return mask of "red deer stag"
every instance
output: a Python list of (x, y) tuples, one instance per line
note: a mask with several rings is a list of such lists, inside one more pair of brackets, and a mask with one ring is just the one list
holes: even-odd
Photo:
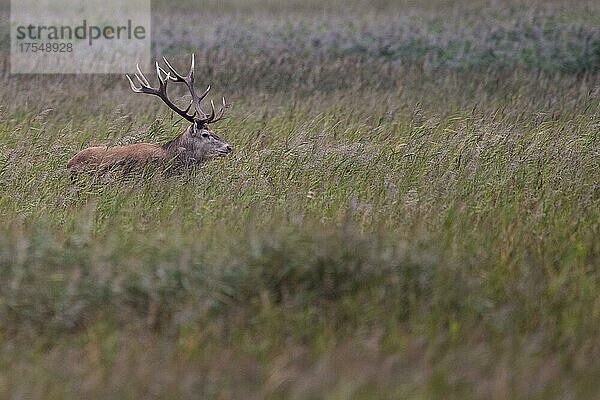
[[(158, 89), (151, 87), (147, 79), (138, 66), (135, 76), (139, 85), (138, 88), (129, 75), (126, 76), (134, 92), (158, 96), (163, 102), (180, 116), (188, 121), (190, 125), (183, 133), (174, 139), (162, 145), (145, 143), (111, 147), (90, 147), (80, 151), (68, 161), (67, 167), (73, 178), (82, 172), (97, 174), (103, 174), (110, 170), (116, 169), (126, 172), (143, 169), (149, 167), (158, 167), (164, 171), (178, 171), (203, 162), (211, 158), (226, 156), (232, 151), (232, 147), (213, 132), (209, 126), (222, 118), (228, 106), (224, 97), (220, 111), (215, 116), (215, 107), (211, 99), (211, 115), (204, 114), (199, 103), (206, 97), (210, 90), (210, 85), (201, 95), (197, 95), (194, 89), (194, 55), (192, 54), (190, 71), (187, 76), (180, 75), (163, 56), (168, 72), (155, 62), (159, 84)], [(167, 85), (169, 81), (185, 83), (191, 95), (191, 102), (185, 110), (179, 108), (167, 97)], [(189, 113), (192, 106), (194, 110), (193, 114)]]

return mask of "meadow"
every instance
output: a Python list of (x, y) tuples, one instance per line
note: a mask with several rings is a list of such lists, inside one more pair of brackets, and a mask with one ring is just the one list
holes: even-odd
[(117, 75), (8, 75), (8, 4), (0, 8), (0, 235), (0, 399), (134, 398), (287, 399), (592, 399), (600, 392), (600, 4), (592, 1), (441, 1), (242, 0), (153, 2), (153, 53), (170, 57), (183, 70), (192, 51), (197, 55), (197, 86), (211, 83), (215, 100), (224, 94), (232, 104), (228, 117), (212, 128), (236, 148), (234, 153), (179, 176), (138, 179), (74, 188), (65, 165), (74, 153), (89, 145), (168, 141), (185, 128), (158, 99), (132, 93), (125, 78)]

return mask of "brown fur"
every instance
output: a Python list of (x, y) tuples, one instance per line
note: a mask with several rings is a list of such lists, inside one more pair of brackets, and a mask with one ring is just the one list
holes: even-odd
[(73, 177), (81, 173), (89, 173), (101, 175), (111, 170), (117, 169), (126, 173), (143, 170), (149, 167), (158, 168), (163, 172), (169, 171), (174, 172), (193, 165), (201, 163), (211, 158), (227, 156), (232, 150), (231, 146), (220, 138), (206, 126), (198, 128), (191, 125), (184, 133), (172, 140), (162, 145), (145, 143), (111, 147), (90, 147), (82, 150), (73, 156), (67, 163), (67, 168)]
[(72, 172), (96, 171), (98, 172), (105, 171), (119, 165), (130, 168), (136, 168), (143, 167), (150, 163), (155, 163), (167, 161), (168, 153), (161, 146), (154, 144), (143, 143), (125, 146), (107, 147), (93, 147), (87, 148), (79, 152), (68, 161), (67, 168)]

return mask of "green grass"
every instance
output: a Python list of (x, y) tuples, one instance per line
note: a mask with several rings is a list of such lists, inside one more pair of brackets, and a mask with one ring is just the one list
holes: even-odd
[[(270, 56), (291, 51), (286, 43), (303, 42), (297, 26), (289, 26), (291, 36), (282, 42), (263, 40), (268, 57), (254, 62), (254, 49), (236, 47), (238, 36), (206, 51), (213, 67), (202, 64), (205, 79), (234, 103), (228, 118), (213, 128), (236, 148), (231, 157), (210, 162), (187, 175), (73, 188), (65, 168), (66, 160), (85, 145), (169, 140), (181, 130), (159, 101), (130, 93), (125, 78), (108, 76), (3, 76), (0, 116), (0, 398), (391, 398), (592, 398), (597, 395), (600, 361), (600, 74), (593, 58), (582, 70), (534, 65), (510, 58), (488, 64), (442, 64), (434, 68), (418, 57), (396, 63), (369, 53), (271, 62)], [(587, 26), (593, 36), (597, 10), (582, 0), (568, 9), (560, 2), (471, 10), (493, 20), (541, 9), (549, 18)], [(257, 0), (252, 14), (273, 32), (286, 32), (279, 18), (294, 15), (315, 30), (313, 13), (330, 12), (298, 1), (272, 8)], [(358, 1), (343, 18), (372, 26), (381, 16)], [(217, 27), (236, 15), (236, 0), (224, 6), (208, 3)], [(404, 5), (430, 22), (447, 10), (432, 1), (424, 5)], [(325, 24), (325, 34), (351, 35), (345, 29)], [(154, 47), (164, 49), (169, 36), (159, 34)], [(189, 51), (174, 39), (170, 54)], [(392, 2), (380, 1), (383, 8), (403, 11)], [(430, 43), (443, 46), (445, 33)], [(158, 4), (159, 18), (170, 19)]]

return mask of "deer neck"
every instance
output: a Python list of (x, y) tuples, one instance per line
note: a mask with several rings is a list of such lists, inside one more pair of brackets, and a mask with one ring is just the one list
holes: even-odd
[(195, 150), (195, 145), (190, 134), (191, 125), (180, 135), (168, 142), (162, 145), (163, 148), (169, 158), (175, 160), (177, 164), (192, 164), (198, 162), (193, 157)]
[(186, 149), (191, 146), (191, 142), (188, 138), (189, 132), (189, 126), (183, 133), (171, 140), (165, 143), (161, 146), (167, 153), (175, 155), (179, 154), (181, 152), (182, 148)]

